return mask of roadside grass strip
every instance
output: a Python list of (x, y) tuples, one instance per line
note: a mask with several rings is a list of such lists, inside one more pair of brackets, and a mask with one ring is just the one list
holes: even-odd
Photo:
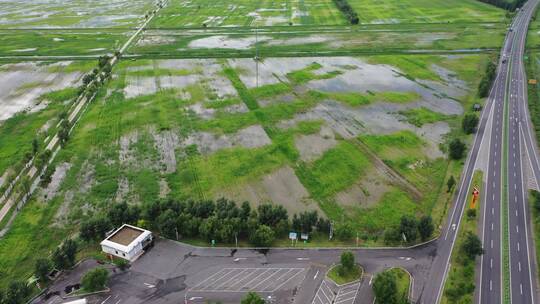
[(225, 268), (207, 278), (190, 289), (190, 292), (244, 292), (251, 291), (263, 293), (265, 292), (270, 293), (279, 289), (285, 284), (305, 271), (305, 268)]

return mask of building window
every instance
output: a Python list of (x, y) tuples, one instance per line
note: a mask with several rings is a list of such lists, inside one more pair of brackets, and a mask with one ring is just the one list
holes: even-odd
[(115, 250), (115, 253), (118, 254), (118, 252), (119, 251)]
[(125, 253), (123, 253), (122, 254), (125, 258)]

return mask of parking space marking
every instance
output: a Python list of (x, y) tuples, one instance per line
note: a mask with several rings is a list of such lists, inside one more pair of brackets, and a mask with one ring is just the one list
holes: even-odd
[(342, 286), (339, 290), (337, 295), (333, 303), (338, 304), (352, 304), (354, 303), (360, 287), (361, 283), (362, 282), (357, 282), (348, 285)]
[(334, 292), (329, 286), (326, 280), (323, 280), (320, 285), (318, 289), (312, 302), (312, 304), (330, 304), (334, 302), (335, 296)]
[(306, 268), (225, 268), (207, 278), (190, 289), (193, 292), (243, 292), (247, 291), (264, 292), (274, 292), (280, 288), (299, 274), (304, 272)]

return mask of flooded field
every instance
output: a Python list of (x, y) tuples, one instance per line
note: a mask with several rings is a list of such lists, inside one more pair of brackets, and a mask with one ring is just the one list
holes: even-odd
[(141, 0), (130, 1), (122, 0), (102, 1), (104, 0), (92, 1), (87, 1), (77, 0), (73, 1), (61, 0), (38, 0), (34, 1), (16, 0), (6, 0), (0, 2), (0, 28), (59, 28), (66, 27), (70, 28), (121, 27), (130, 27), (135, 26), (139, 23), (146, 12), (152, 7), (152, 2)]

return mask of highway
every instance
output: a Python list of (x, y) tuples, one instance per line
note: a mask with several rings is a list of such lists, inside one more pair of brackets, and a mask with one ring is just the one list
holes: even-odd
[(529, 210), (527, 202), (528, 194), (527, 195), (528, 186), (525, 181), (525, 166), (533, 167), (533, 172), (538, 172), (538, 165), (536, 149), (529, 150), (529, 158), (523, 151), (523, 146), (537, 147), (529, 133), (524, 141), (521, 130), (531, 131), (529, 123), (522, 129), (523, 118), (527, 117), (524, 110), (527, 106), (526, 76), (524, 72), (523, 58), (529, 20), (530, 20), (538, 1), (529, 1), (524, 7), (516, 21), (514, 30), (515, 34), (515, 43), (509, 58), (511, 78), (507, 86), (508, 93), (507, 97), (508, 101), (508, 133), (507, 137), (508, 159), (507, 164), (507, 195), (509, 246), (510, 288), (511, 303), (536, 303), (537, 299), (535, 267), (533, 262), (534, 256), (532, 249), (534, 245), (530, 228)]
[[(523, 110), (526, 105), (525, 75), (522, 62), (529, 21), (538, 1), (529, 1), (516, 16), (509, 31), (502, 50), (497, 77), (488, 101), (493, 106), (490, 110), (490, 126), (488, 162), (485, 180), (481, 235), (485, 252), (481, 258), (479, 279), (477, 293), (477, 303), (503, 303), (505, 285), (502, 277), (509, 274), (509, 296), (511, 303), (535, 303), (536, 298), (534, 269), (531, 263), (528, 210), (526, 201), (527, 197), (523, 166), (526, 160), (522, 159), (521, 120), (525, 116)], [(508, 264), (504, 259), (504, 255), (508, 255)], [(504, 241), (505, 237), (508, 243), (507, 248)], [(525, 165), (531, 165), (528, 161)]]
[[(538, 1), (532, 0), (527, 2), (516, 16), (506, 37), (502, 48), (496, 77), (481, 116), (479, 126), (467, 159), (454, 206), (450, 211), (449, 219), (437, 243), (437, 254), (432, 263), (426, 285), (419, 299), (419, 303), (431, 304), (440, 302), (446, 278), (450, 267), (450, 258), (454, 247), (462, 217), (467, 205), (472, 186), (471, 182), (475, 169), (482, 169), (484, 173), (484, 184), (482, 196), (481, 237), (485, 253), (480, 259), (476, 303), (502, 303), (503, 299), (503, 232), (502, 219), (508, 220), (510, 266), (512, 303), (533, 303), (536, 299), (534, 268), (531, 261), (528, 219), (525, 199), (527, 198), (523, 181), (523, 176), (519, 130), (519, 117), (527, 117), (526, 94), (522, 60), (529, 21)], [(538, 165), (536, 143), (528, 142), (529, 152)], [(505, 124), (505, 108), (507, 97), (510, 105), (508, 130)], [(507, 213), (503, 212), (503, 199), (507, 199), (509, 208)], [(540, 178), (540, 165), (533, 170)], [(504, 150), (507, 146), (507, 163), (504, 163)], [(507, 191), (503, 192), (506, 179), (508, 183)], [(530, 131), (531, 125), (529, 121), (526, 128)], [(513, 215), (506, 219), (506, 214)], [(481, 162), (487, 164), (482, 168)], [(508, 140), (505, 145), (505, 134)], [(507, 178), (503, 176), (507, 172)]]

